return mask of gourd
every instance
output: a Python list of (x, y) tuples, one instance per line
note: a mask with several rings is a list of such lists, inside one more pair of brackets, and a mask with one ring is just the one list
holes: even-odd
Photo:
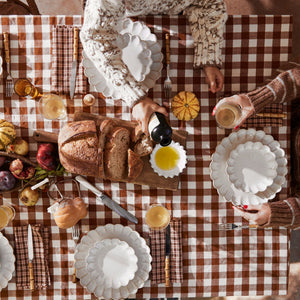
[(194, 93), (185, 91), (183, 91), (174, 96), (174, 97), (171, 103), (171, 105), (172, 111), (176, 118), (180, 120), (188, 121), (192, 119), (196, 118), (200, 110), (200, 108), (199, 101)]
[(73, 199), (65, 199), (60, 202), (58, 207), (56, 211), (53, 213), (54, 219), (56, 223), (59, 228), (66, 229), (71, 227), (75, 225), (76, 223), (87, 215), (87, 210), (86, 206), (87, 206), (84, 202), (80, 197), (77, 197)]
[(3, 119), (0, 119), (0, 150), (2, 150), (6, 148), (6, 146), (12, 143), (16, 137), (16, 132), (13, 124)]

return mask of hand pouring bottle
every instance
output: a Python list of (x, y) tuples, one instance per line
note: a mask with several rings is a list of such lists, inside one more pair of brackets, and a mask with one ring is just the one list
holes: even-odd
[(169, 145), (171, 143), (172, 139), (172, 129), (168, 123), (164, 115), (158, 112), (155, 112), (151, 115), (148, 126), (149, 133), (153, 141), (160, 144), (160, 145), (164, 147)]

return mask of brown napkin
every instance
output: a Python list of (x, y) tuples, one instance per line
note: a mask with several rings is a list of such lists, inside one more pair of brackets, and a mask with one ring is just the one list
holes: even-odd
[[(282, 118), (264, 117), (260, 117), (253, 115), (252, 117), (248, 118), (246, 122), (240, 127), (252, 128), (261, 127), (265, 127), (269, 126), (276, 127), (283, 126), (283, 120)], [(262, 113), (280, 113), (278, 114), (284, 113), (283, 106), (283, 105), (279, 103), (274, 103), (276, 104), (271, 104), (265, 107), (263, 111), (259, 112)]]
[[(34, 278), (34, 285), (35, 289), (45, 289), (51, 285), (49, 269), (48, 264), (49, 240), (49, 229), (40, 225), (32, 225), (33, 242), (34, 250), (33, 268)], [(15, 246), (16, 262), (16, 284), (18, 289), (30, 289), (30, 281), (28, 263), (28, 249), (27, 244), (28, 230), (28, 226), (21, 226), (19, 227), (14, 227)]]
[[(183, 279), (183, 271), (182, 248), (182, 225), (181, 220), (174, 219), (170, 222), (171, 244), (170, 271), (170, 283), (181, 283)], [(152, 258), (152, 265), (151, 280), (153, 284), (165, 283), (165, 230), (156, 231), (154, 230), (150, 230), (149, 238), (150, 240), (150, 246)]]
[[(52, 92), (62, 93), (69, 94), (70, 90), (69, 81), (71, 73), (71, 66), (73, 59), (73, 48), (74, 26), (59, 25), (53, 27), (52, 38), (52, 57), (51, 80), (51, 88)], [(85, 94), (87, 90), (87, 79), (84, 74), (82, 63), (82, 45), (79, 38), (77, 68), (75, 93)]]

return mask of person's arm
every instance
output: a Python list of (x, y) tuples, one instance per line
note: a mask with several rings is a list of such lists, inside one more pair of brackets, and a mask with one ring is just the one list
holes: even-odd
[(224, 26), (227, 19), (226, 7), (224, 1), (220, 0), (202, 0), (204, 1), (195, 0), (193, 4), (186, 8), (184, 12), (187, 16), (189, 22), (194, 43), (194, 68), (202, 68), (206, 76), (206, 81), (210, 87), (210, 91), (214, 93), (219, 91), (222, 89), (224, 81), (224, 77), (220, 70), (222, 63), (221, 49), (222, 47)]
[(235, 207), (234, 208), (237, 213), (250, 222), (260, 226), (267, 227), (276, 227), (283, 226), (292, 229), (300, 229), (300, 198), (292, 197), (285, 200), (265, 203), (261, 205), (252, 205), (246, 206), (242, 209)]
[(264, 107), (272, 103), (279, 103), (288, 102), (300, 96), (300, 68), (294, 68), (287, 71), (282, 72), (273, 80), (268, 84), (260, 88), (246, 94), (241, 94), (240, 96), (249, 98), (254, 107), (255, 112), (257, 113), (263, 110)]
[(137, 82), (121, 59), (121, 50), (116, 46), (115, 41), (118, 34), (117, 28), (118, 23), (125, 17), (125, 7), (124, 0), (107, 1), (91, 0), (87, 2), (84, 15), (84, 23), (81, 31), (80, 36), (85, 52), (93, 63), (110, 82), (119, 93), (130, 108), (140, 99), (146, 95), (144, 88), (141, 83)]

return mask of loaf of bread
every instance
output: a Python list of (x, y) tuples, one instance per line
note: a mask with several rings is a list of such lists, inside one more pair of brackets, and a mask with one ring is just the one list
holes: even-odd
[(96, 177), (99, 176), (99, 167), (101, 167), (102, 161), (99, 166), (98, 149), (98, 139), (96, 127), (94, 121), (80, 121), (78, 122), (73, 122), (66, 124), (60, 132), (58, 137), (59, 153), (60, 162), (65, 168), (68, 172), (79, 174)]
[(95, 121), (91, 120), (87, 121), (79, 121), (69, 123), (63, 127), (59, 134), (58, 140), (60, 161), (67, 171), (77, 174), (96, 177), (106, 178), (115, 181), (125, 180), (134, 181), (142, 171), (143, 167), (143, 162), (138, 155), (129, 149), (131, 140), (129, 130), (124, 127), (117, 126), (115, 122), (111, 119), (107, 119), (102, 122), (98, 131), (96, 127)]

